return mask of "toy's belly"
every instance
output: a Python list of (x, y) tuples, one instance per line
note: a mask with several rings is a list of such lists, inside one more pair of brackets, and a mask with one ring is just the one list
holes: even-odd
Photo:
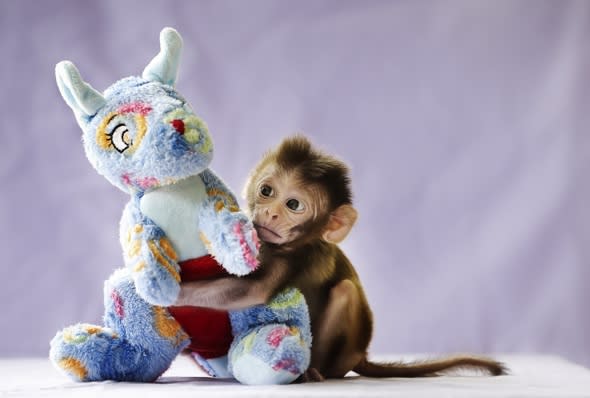
[(198, 213), (203, 202), (207, 197), (206, 190), (201, 178), (197, 175), (168, 186), (161, 187), (144, 195), (140, 202), (140, 211), (152, 220), (164, 231), (171, 242), (177, 253), (179, 261), (201, 257), (207, 255), (207, 251), (199, 236), (199, 226)]
[[(169, 307), (170, 314), (179, 322), (183, 329), (191, 338), (189, 349), (197, 353), (205, 359), (216, 358), (227, 354), (232, 341), (231, 327), (227, 311), (221, 311), (200, 307), (190, 307)], [(195, 259), (180, 262), (182, 281), (199, 280), (208, 279), (228, 274), (210, 255)]]
[[(170, 186), (166, 186), (145, 194), (141, 199), (140, 206), (142, 213), (151, 219), (164, 231), (177, 253), (181, 270), (180, 275), (183, 282), (194, 280), (208, 279), (228, 274), (209, 254), (199, 236), (199, 226), (198, 213), (203, 202), (207, 197), (205, 186), (199, 176), (193, 176)], [(179, 322), (183, 329), (191, 338), (190, 349), (206, 359), (219, 357), (227, 354), (232, 340), (231, 328), (228, 313), (201, 307), (169, 307), (169, 312)]]

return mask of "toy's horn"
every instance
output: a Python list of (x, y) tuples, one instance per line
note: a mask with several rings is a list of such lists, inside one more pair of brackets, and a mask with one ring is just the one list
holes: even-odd
[(72, 62), (68, 61), (61, 61), (56, 66), (55, 71), (57, 84), (61, 94), (68, 105), (73, 109), (75, 113), (87, 116), (94, 116), (100, 108), (104, 106), (106, 102), (102, 94), (83, 81), (78, 70)]
[(145, 68), (142, 75), (146, 79), (156, 81), (172, 86), (176, 83), (182, 45), (182, 39), (178, 32), (172, 28), (167, 27), (162, 30), (160, 34), (160, 51)]

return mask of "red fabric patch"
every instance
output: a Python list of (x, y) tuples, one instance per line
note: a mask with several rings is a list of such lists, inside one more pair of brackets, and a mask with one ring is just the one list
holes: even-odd
[(171, 123), (175, 130), (180, 134), (184, 134), (185, 130), (185, 126), (183, 121), (179, 119), (176, 119), (171, 122)]
[[(189, 349), (197, 353), (206, 359), (219, 357), (227, 354), (233, 338), (229, 318), (227, 311), (220, 311), (207, 308), (186, 306), (184, 307), (168, 307), (170, 314), (176, 319), (191, 338)], [(181, 272), (181, 280), (185, 281), (209, 279), (228, 274), (213, 257), (208, 255), (195, 259), (180, 262)]]
[(182, 281), (188, 281), (208, 279), (229, 275), (227, 271), (210, 255), (205, 256), (180, 262), (179, 263), (181, 269), (180, 273)]

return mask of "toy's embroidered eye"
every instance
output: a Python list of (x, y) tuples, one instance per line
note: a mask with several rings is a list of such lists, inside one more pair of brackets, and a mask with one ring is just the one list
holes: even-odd
[(269, 185), (265, 184), (261, 186), (260, 190), (260, 194), (264, 197), (269, 197), (274, 193), (273, 189)]
[(305, 210), (305, 206), (301, 202), (296, 199), (290, 199), (286, 202), (286, 206), (291, 210), (297, 212), (301, 212)]
[(117, 151), (121, 153), (130, 147), (131, 143), (130, 142), (129, 132), (128, 128), (125, 124), (121, 123), (114, 127), (114, 128), (110, 135), (111, 142), (113, 146)]

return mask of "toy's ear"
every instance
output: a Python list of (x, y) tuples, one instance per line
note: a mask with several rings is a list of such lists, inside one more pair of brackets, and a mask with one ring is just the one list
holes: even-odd
[(72, 109), (76, 114), (88, 116), (93, 116), (99, 109), (105, 105), (106, 101), (102, 94), (83, 81), (78, 70), (72, 62), (68, 61), (61, 61), (56, 66), (55, 71), (57, 84), (61, 94), (65, 101)]
[(157, 81), (174, 87), (177, 79), (182, 43), (182, 39), (178, 32), (172, 28), (167, 27), (162, 30), (160, 34), (160, 51), (151, 61), (144, 70), (142, 76), (146, 79), (153, 81)]
[(322, 235), (323, 239), (332, 243), (339, 243), (346, 238), (352, 227), (355, 223), (358, 216), (357, 211), (350, 205), (342, 205), (333, 211)]

